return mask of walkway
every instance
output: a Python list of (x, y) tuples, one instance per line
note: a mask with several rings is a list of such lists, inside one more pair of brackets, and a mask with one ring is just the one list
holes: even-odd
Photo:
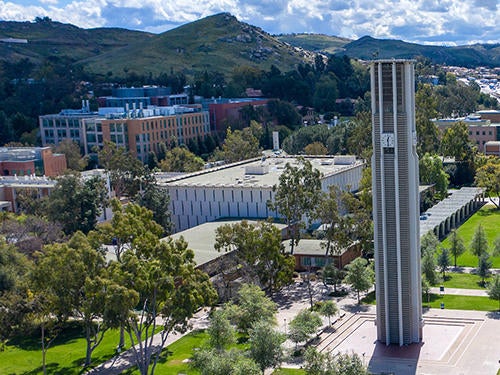
[[(452, 295), (473, 296), (484, 296), (488, 297), (487, 291), (483, 289), (466, 289), (450, 288), (446, 288), (445, 286), (443, 295)], [(431, 293), (436, 294), (441, 294), (440, 290), (438, 287), (434, 287), (430, 289)]]

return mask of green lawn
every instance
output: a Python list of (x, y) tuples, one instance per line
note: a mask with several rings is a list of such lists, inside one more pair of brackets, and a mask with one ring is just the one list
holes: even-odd
[[(46, 359), (48, 374), (79, 374), (84, 372), (82, 366), (85, 359), (86, 342), (84, 337), (82, 328), (76, 325), (72, 325), (61, 333), (48, 350)], [(0, 374), (42, 374), (42, 356), (39, 336), (31, 336), (8, 341), (4, 351), (0, 352)], [(102, 342), (95, 350), (92, 357), (94, 363), (101, 363), (110, 358), (115, 354), (115, 349), (119, 340), (119, 332), (116, 330), (107, 332)]]
[[(440, 308), (441, 302), (445, 302), (445, 308), (449, 309), (462, 310), (487, 311), (494, 311), (498, 310), (498, 301), (490, 299), (489, 297), (468, 296), (452, 295), (443, 295), (443, 296), (430, 293), (430, 308)], [(376, 304), (375, 297), (375, 292), (371, 291), (362, 301), (363, 303), (375, 305)], [(422, 303), (424, 307), (429, 307), (427, 301), (427, 295), (422, 295)]]
[(301, 369), (285, 368), (281, 368), (283, 369), (275, 370), (273, 373), (273, 375), (304, 375), (306, 374), (305, 370)]
[[(430, 308), (440, 308), (442, 302), (446, 309), (461, 310), (490, 311), (497, 311), (499, 306), (498, 301), (490, 299), (489, 297), (466, 296), (454, 295), (444, 295), (430, 294)], [(423, 294), (422, 301), (424, 307), (429, 307), (427, 301), (427, 296)]]
[[(485, 289), (481, 284), (481, 277), (475, 274), (466, 273), (446, 272), (446, 279), (443, 284), (446, 288), (473, 289)], [(484, 280), (488, 283), (489, 278)]]
[[(493, 246), (493, 242), (500, 234), (500, 210), (496, 210), (495, 206), (487, 205), (484, 206), (457, 229), (457, 232), (463, 240), (467, 249), (467, 251), (457, 259), (457, 265), (467, 267), (477, 267), (478, 263), (478, 259), (469, 252), (469, 248), (475, 229), (481, 223), (487, 236), (491, 251)], [(493, 264), (492, 268), (500, 268), (500, 256), (490, 258)], [(449, 247), (449, 242), (447, 238), (441, 242), (443, 247)], [(451, 259), (453, 264), (455, 260)]]
[[(203, 346), (208, 338), (208, 334), (204, 331), (199, 330), (189, 333), (167, 347), (167, 348), (161, 356), (155, 370), (155, 374), (162, 375), (175, 375), (179, 374), (192, 375), (197, 375), (201, 373), (197, 370), (192, 368), (188, 362), (182, 362), (191, 358), (194, 349)], [(236, 347), (240, 349), (247, 349), (248, 345), (245, 338), (238, 334), (238, 344), (234, 345)], [(135, 368), (125, 372), (125, 374), (134, 375), (140, 374), (138, 370)]]

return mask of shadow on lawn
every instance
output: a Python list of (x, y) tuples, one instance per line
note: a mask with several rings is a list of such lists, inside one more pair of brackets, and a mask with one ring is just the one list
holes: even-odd
[[(41, 334), (40, 329), (34, 329), (34, 330), (24, 335), (18, 335), (10, 340), (9, 340), (8, 344), (24, 350), (41, 350)], [(62, 328), (62, 332), (58, 334), (56, 338), (50, 347), (67, 344), (76, 341), (76, 340), (84, 337), (82, 325), (77, 322), (70, 322)]]

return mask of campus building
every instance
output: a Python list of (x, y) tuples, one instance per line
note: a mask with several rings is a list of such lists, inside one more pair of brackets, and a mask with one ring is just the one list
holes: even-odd
[[(274, 200), (273, 186), (279, 184), (279, 178), (284, 169), (286, 164), (297, 165), (299, 161), (294, 157), (271, 157), (264, 160), (257, 158), (183, 175), (166, 178), (157, 177), (160, 185), (167, 189), (170, 196), (170, 210), (175, 231), (181, 231), (208, 222), (224, 218), (253, 219), (265, 219), (269, 217), (278, 218), (278, 213), (269, 209), (267, 202)], [(357, 160), (352, 156), (337, 156), (335, 157), (307, 157), (313, 167), (321, 171), (321, 182), (322, 190), (326, 192), (331, 185), (336, 185), (341, 189), (354, 191), (358, 190), (364, 162)]]
[(53, 154), (50, 147), (0, 147), (0, 176), (31, 176), (33, 175), (54, 177), (62, 174), (67, 168), (65, 155), (61, 154)]
[(201, 105), (182, 106), (178, 105), (163, 107), (150, 106), (145, 109), (141, 103), (131, 105), (125, 104), (125, 107), (108, 107), (100, 108), (98, 112), (90, 112), (88, 103), (84, 103), (81, 110), (64, 110), (57, 114), (40, 116), (39, 122), (43, 145), (53, 144), (58, 145), (63, 139), (70, 139), (78, 143), (82, 149), (83, 154), (88, 155), (103, 147), (105, 141), (110, 141), (130, 152), (144, 162), (147, 160), (149, 152), (157, 152), (160, 143), (164, 143), (168, 146), (186, 144), (191, 140), (198, 139), (203, 140), (210, 132), (209, 111), (203, 111)]
[(405, 345), (422, 341), (422, 319), (419, 228), (419, 183), (418, 160), (416, 149), (414, 62), (409, 60), (381, 60), (371, 63), (371, 77), (373, 142), (372, 177), (375, 261), (377, 311), (377, 339), (387, 345), (392, 344)]

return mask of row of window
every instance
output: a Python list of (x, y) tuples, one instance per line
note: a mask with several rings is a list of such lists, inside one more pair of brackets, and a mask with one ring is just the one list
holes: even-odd
[[(475, 131), (475, 135), (481, 135), (481, 132), (479, 131)], [(488, 135), (492, 136), (491, 135), (493, 134), (491, 130), (489, 130), (488, 133)], [(469, 135), (471, 136), (473, 135), (473, 131), (469, 131)], [(482, 131), (482, 135), (486, 135), (486, 131)]]

